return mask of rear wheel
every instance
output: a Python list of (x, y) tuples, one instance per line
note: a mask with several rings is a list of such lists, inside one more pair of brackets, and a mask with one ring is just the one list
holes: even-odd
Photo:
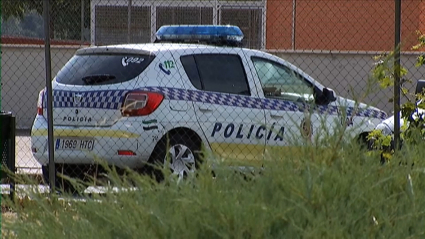
[(164, 177), (163, 173), (160, 169), (170, 170), (172, 174), (180, 180), (191, 174), (195, 173), (196, 169), (198, 168), (201, 161), (200, 158), (201, 142), (195, 140), (195, 137), (191, 137), (188, 135), (172, 134), (164, 137), (155, 148), (150, 160), (150, 162), (155, 164), (158, 168), (152, 170), (153, 175), (158, 181), (162, 181)]

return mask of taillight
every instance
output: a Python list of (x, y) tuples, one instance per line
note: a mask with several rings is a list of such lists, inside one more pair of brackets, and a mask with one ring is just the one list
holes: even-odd
[(150, 92), (136, 91), (134, 92), (130, 92), (127, 94), (123, 103), (121, 111), (122, 115), (127, 117), (132, 116), (143, 116), (148, 115), (155, 111), (163, 101), (164, 97), (162, 94), (155, 92)]
[(45, 89), (44, 89), (39, 92), (39, 94), (37, 104), (37, 115), (43, 115), (43, 105), (44, 95)]
[(123, 156), (135, 156), (136, 154), (136, 153), (130, 150), (118, 150), (118, 155)]

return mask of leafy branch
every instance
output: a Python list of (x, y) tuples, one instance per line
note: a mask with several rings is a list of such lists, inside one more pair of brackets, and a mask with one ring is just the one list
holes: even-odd
[[(401, 94), (407, 101), (400, 106), (400, 119), (403, 124), (401, 124), (400, 137), (404, 144), (416, 144), (424, 140), (425, 133), (424, 120), (421, 113), (418, 109), (425, 109), (425, 95), (423, 91), (418, 93), (411, 93), (405, 86), (405, 82), (412, 82), (412, 80), (407, 79), (408, 70), (404, 67), (400, 65), (394, 64), (395, 56), (395, 51), (393, 51), (388, 54), (380, 55), (373, 58), (377, 62), (372, 72), (372, 77), (378, 81), (381, 88), (385, 89), (394, 86), (396, 75), (398, 73), (400, 78)], [(374, 141), (374, 147), (381, 151), (382, 160), (389, 161), (392, 157), (394, 150), (392, 143), (394, 134), (386, 134), (380, 130), (374, 130), (369, 134), (368, 138)], [(418, 43), (412, 47), (412, 50), (418, 50), (425, 47), (425, 35), (418, 31)], [(420, 67), (425, 64), (425, 56), (421, 55), (416, 59), (415, 67)], [(393, 102), (393, 98), (390, 98), (389, 102)]]

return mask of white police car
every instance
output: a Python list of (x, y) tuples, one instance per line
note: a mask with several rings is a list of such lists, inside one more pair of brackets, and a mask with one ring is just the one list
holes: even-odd
[[(141, 168), (148, 162), (163, 162), (167, 153), (171, 155), (171, 170), (180, 175), (190, 172), (200, 161), (199, 149), (203, 148), (223, 158), (242, 160), (262, 159), (269, 148), (284, 149), (293, 145), (294, 139), (320, 134), (320, 130), (324, 127), (331, 131), (336, 124), (346, 121), (345, 115), (352, 116), (347, 124), (356, 129), (355, 137), (365, 137), (387, 114), (379, 109), (360, 104), (360, 110), (356, 111), (354, 101), (342, 98), (287, 61), (265, 52), (239, 47), (244, 35), (237, 26), (163, 26), (158, 30), (156, 43), (97, 46), (79, 49), (57, 74), (53, 81), (54, 159), (58, 169), (78, 177), (85, 171), (78, 167), (93, 165), (95, 156), (119, 167)], [(43, 174), (47, 176), (48, 153), (47, 134), (46, 89), (39, 94), (38, 111), (32, 129), (32, 151), (34, 156), (43, 167)]]

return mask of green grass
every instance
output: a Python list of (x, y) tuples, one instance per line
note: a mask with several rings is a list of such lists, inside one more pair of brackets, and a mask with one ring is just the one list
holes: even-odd
[[(153, 183), (149, 178), (136, 175), (130, 175), (140, 190), (106, 194), (88, 199), (84, 202), (57, 200), (56, 196), (48, 198), (36, 194), (30, 195), (33, 200), (21, 200), (14, 202), (3, 199), (2, 204), (10, 206), (16, 214), (16, 218), (2, 222), (2, 234), (14, 235), (5, 238), (160, 238), (357, 238), (425, 238), (425, 169), (424, 165), (425, 145), (410, 148), (406, 146), (387, 165), (380, 165), (378, 154), (362, 151), (356, 143), (345, 145), (341, 144), (329, 156), (329, 150), (311, 146), (305, 146), (299, 154), (288, 156), (272, 155), (261, 174), (248, 175), (248, 179), (220, 165), (215, 169), (216, 177), (211, 176), (209, 165), (205, 164), (197, 178), (191, 178), (179, 183), (172, 179), (160, 184)], [(125, 184), (112, 174), (116, 185)], [(414, 167), (400, 165), (400, 161), (409, 164), (414, 161)]]

